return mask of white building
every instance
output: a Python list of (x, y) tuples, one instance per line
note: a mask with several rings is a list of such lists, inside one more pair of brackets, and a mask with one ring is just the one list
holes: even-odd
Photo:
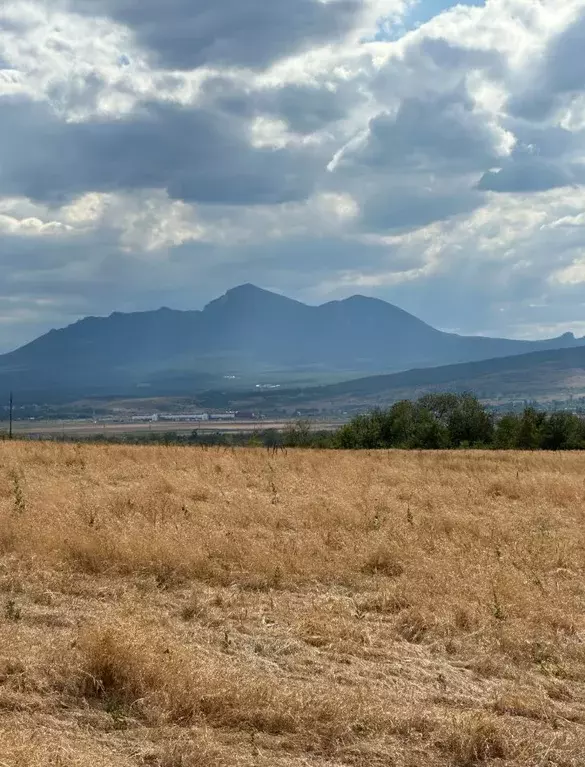
[(209, 421), (210, 417), (208, 413), (200, 413), (196, 414), (168, 414), (161, 416), (163, 420), (169, 421), (186, 422), (204, 422)]

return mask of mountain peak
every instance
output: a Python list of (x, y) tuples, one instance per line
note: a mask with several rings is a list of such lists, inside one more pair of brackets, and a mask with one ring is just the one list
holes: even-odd
[(245, 283), (227, 290), (226, 295), (241, 295), (252, 296), (266, 294), (271, 292), (250, 283)]
[(264, 307), (274, 308), (278, 306), (290, 305), (305, 306), (298, 302), (283, 295), (259, 287), (250, 283), (246, 283), (239, 286), (227, 290), (225, 294), (209, 303), (205, 308), (206, 311), (211, 310), (223, 309), (227, 307), (233, 307), (235, 310), (240, 308), (265, 306)]
[(387, 306), (393, 306), (393, 305), (376, 297), (366, 296), (362, 294), (354, 294), (342, 300), (343, 303), (362, 304), (383, 304)]
[(396, 330), (404, 331), (407, 326), (412, 327), (425, 328), (433, 333), (439, 332), (426, 323), (408, 312), (380, 298), (355, 294), (347, 298), (325, 304), (324, 307), (333, 306), (344, 312), (350, 311), (354, 317), (361, 318), (369, 317), (371, 321), (379, 322), (390, 321), (397, 323)]

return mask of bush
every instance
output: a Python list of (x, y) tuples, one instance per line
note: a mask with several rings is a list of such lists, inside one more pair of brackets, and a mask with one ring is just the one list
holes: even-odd
[(536, 449), (561, 450), (585, 449), (585, 421), (576, 415), (568, 413), (554, 413), (550, 415), (527, 407), (521, 415), (510, 413), (498, 419), (471, 394), (428, 394), (414, 402), (406, 400), (398, 402), (386, 410), (377, 409), (369, 414), (357, 416), (334, 435), (329, 446), (341, 449), (380, 449), (397, 448), (408, 449), (487, 448), (532, 450)]
[(346, 449), (402, 448), (407, 449), (441, 449), (466, 446), (487, 446), (492, 443), (494, 434), (493, 418), (472, 395), (439, 394), (425, 396), (417, 402), (400, 401), (387, 410), (375, 410), (371, 414), (358, 416), (337, 433), (337, 446)]

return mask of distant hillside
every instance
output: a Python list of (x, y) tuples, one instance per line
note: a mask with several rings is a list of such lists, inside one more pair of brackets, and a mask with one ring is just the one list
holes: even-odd
[(406, 312), (381, 300), (358, 296), (313, 307), (250, 285), (242, 285), (208, 304), (202, 311), (177, 311), (165, 308), (155, 311), (86, 318), (64, 329), (52, 331), (13, 352), (0, 357), (0, 395), (11, 387), (23, 398), (74, 397), (81, 395), (154, 393), (174, 395), (229, 385), (224, 378), (232, 375), (240, 388), (269, 378), (290, 386), (300, 377), (315, 382), (339, 379), (512, 355), (534, 350), (575, 347), (579, 342), (570, 334), (546, 341), (524, 341), (460, 336), (439, 331)]
[(308, 389), (289, 395), (296, 401), (300, 399), (325, 405), (341, 403), (387, 404), (402, 398), (413, 398), (428, 392), (448, 391), (455, 392), (471, 391), (481, 398), (488, 400), (506, 399), (564, 399), (570, 396), (585, 396), (585, 344), (575, 348), (543, 351), (520, 355), (426, 369), (417, 369), (390, 375), (368, 377), (344, 383)]

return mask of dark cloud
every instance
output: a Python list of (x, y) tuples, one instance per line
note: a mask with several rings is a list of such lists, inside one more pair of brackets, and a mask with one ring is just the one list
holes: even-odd
[(568, 105), (575, 94), (585, 92), (585, 10), (580, 16), (561, 33), (552, 39), (540, 61), (531, 74), (528, 82), (522, 84), (509, 98), (508, 107), (510, 114), (529, 120), (546, 120), (557, 108)]
[(455, 89), (447, 93), (436, 93), (426, 99), (410, 98), (403, 100), (396, 114), (382, 113), (370, 121), (368, 134), (361, 145), (347, 148), (335, 171), (335, 176), (356, 187), (354, 192), (362, 206), (362, 228), (380, 231), (402, 231), (416, 228), (463, 213), (469, 213), (483, 203), (484, 196), (473, 188), (477, 175), (497, 162), (501, 133), (487, 121), (485, 116), (474, 111), (474, 103), (461, 83)]
[(494, 163), (498, 156), (501, 133), (483, 114), (475, 111), (475, 103), (468, 93), (464, 84), (460, 82), (453, 89), (445, 93), (434, 93), (418, 98), (409, 97), (402, 100), (396, 114), (383, 113), (370, 120), (369, 129), (365, 142), (345, 154), (339, 165), (340, 171), (349, 171), (361, 168), (375, 173), (436, 172), (451, 174), (483, 169)]
[(266, 102), (267, 111), (273, 110), (275, 114), (285, 120), (293, 131), (303, 134), (309, 134), (345, 117), (352, 103), (358, 100), (357, 94), (341, 93), (337, 90), (296, 85), (287, 85), (277, 90), (271, 99), (272, 103)]
[(575, 182), (570, 174), (564, 169), (554, 164), (536, 157), (523, 157), (519, 159), (513, 159), (503, 165), (501, 169), (488, 171), (483, 175), (478, 184), (478, 189), (485, 191), (516, 193), (540, 192), (569, 185)]
[(1, 99), (0, 104), (0, 193), (26, 196), (32, 199), (59, 203), (88, 191), (125, 191), (146, 188), (165, 189), (171, 198), (193, 202), (227, 204), (273, 204), (306, 198), (310, 194), (319, 166), (310, 152), (285, 149), (256, 149), (247, 142), (245, 124), (204, 110), (157, 104), (144, 104), (139, 112), (123, 119), (68, 123), (61, 121), (45, 106), (21, 100)]
[(507, 110), (511, 115), (522, 118), (528, 121), (544, 121), (554, 109), (555, 103), (555, 95), (551, 93), (536, 89), (532, 86), (528, 86), (527, 88), (510, 96), (507, 103)]
[(248, 118), (260, 116), (269, 116), (283, 120), (291, 131), (301, 134), (307, 135), (319, 130), (346, 117), (350, 108), (360, 101), (360, 96), (356, 91), (354, 85), (318, 86), (291, 84), (254, 90), (242, 88), (240, 83), (225, 77), (213, 77), (206, 81), (202, 90), (203, 95), (210, 105), (227, 113)]
[(437, 184), (429, 186), (430, 179), (421, 178), (419, 184), (396, 184), (386, 188), (382, 185), (372, 193), (367, 195), (362, 207), (362, 226), (368, 230), (400, 232), (415, 229), (465, 213), (470, 213), (483, 203), (484, 198), (481, 193), (464, 187), (454, 191), (449, 191)]
[(412, 168), (424, 170), (441, 169), (449, 173), (483, 167), (497, 156), (493, 128), (485, 122), (485, 118), (474, 113), (474, 104), (462, 89), (448, 94), (439, 94), (425, 100), (410, 98), (403, 101), (396, 115), (382, 114), (373, 119), (370, 123), (367, 145), (353, 159), (363, 165), (380, 170)]
[(517, 138), (517, 144), (511, 155), (502, 163), (498, 163), (498, 168), (487, 171), (479, 181), (478, 188), (487, 191), (518, 193), (541, 192), (556, 188), (585, 183), (585, 168), (579, 161), (581, 156), (584, 139), (583, 132), (572, 132), (557, 126), (544, 127), (520, 121), (512, 121), (508, 126)]
[(220, 64), (262, 68), (279, 59), (327, 40), (336, 40), (351, 30), (364, 6), (364, 0), (337, 0), (325, 3), (315, 0), (70, 0), (70, 7), (79, 12), (95, 16), (106, 14), (134, 30), (140, 43), (155, 53), (164, 67), (187, 70), (208, 64)]
[(546, 56), (546, 64), (549, 86), (554, 92), (565, 93), (573, 91), (583, 91), (585, 87), (585, 11), (583, 11), (577, 21), (571, 24), (565, 31), (552, 41)]

